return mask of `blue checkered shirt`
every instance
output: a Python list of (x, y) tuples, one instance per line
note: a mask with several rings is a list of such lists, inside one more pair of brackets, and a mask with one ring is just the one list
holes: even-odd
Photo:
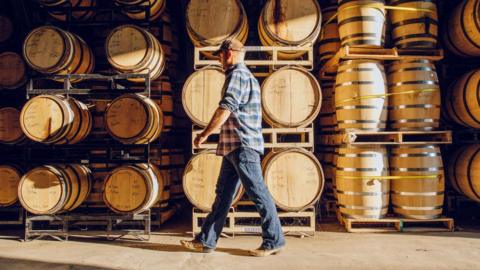
[(264, 153), (264, 143), (262, 133), (262, 114), (260, 90), (260, 86), (257, 80), (252, 74), (245, 64), (240, 63), (233, 66), (226, 71), (226, 80), (223, 87), (223, 96), (219, 106), (230, 111), (231, 114), (221, 129), (219, 141), (217, 148), (216, 154), (223, 157), (239, 147), (246, 147), (251, 148), (262, 154)]

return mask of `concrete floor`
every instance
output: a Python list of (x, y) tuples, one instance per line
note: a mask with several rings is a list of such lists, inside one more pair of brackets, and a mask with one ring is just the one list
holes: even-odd
[(247, 250), (256, 247), (260, 244), (260, 236), (239, 236), (229, 239), (221, 238), (216, 252), (212, 254), (198, 254), (187, 252), (179, 246), (179, 240), (189, 238), (190, 234), (184, 234), (188, 229), (186, 222), (178, 223), (168, 223), (163, 230), (154, 233), (150, 242), (142, 242), (127, 240), (110, 241), (82, 238), (73, 238), (66, 242), (40, 240), (24, 243), (12, 238), (2, 237), (0, 241), (0, 270), (25, 270), (30, 269), (67, 270), (160, 269), (199, 269), (226, 269), (230, 270), (261, 269), (400, 269), (480, 269), (480, 234), (475, 231), (470, 232), (464, 231), (451, 233), (391, 234), (357, 234), (345, 233), (337, 224), (322, 224), (315, 237), (302, 239), (291, 236), (287, 237), (287, 248), (283, 253), (265, 258), (247, 257)]

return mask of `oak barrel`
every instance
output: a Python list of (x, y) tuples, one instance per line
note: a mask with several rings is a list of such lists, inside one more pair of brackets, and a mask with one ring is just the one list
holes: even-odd
[[(183, 179), (183, 187), (186, 197), (194, 206), (203, 211), (210, 212), (216, 196), (216, 187), (223, 159), (221, 156), (217, 156), (214, 150), (205, 150), (193, 156), (185, 168)], [(232, 202), (232, 206), (240, 200), (244, 193), (241, 184), (236, 195)]]
[(31, 31), (26, 38), (24, 42), (23, 51), (24, 58), (27, 64), (35, 70), (45, 74), (57, 75), (74, 74), (82, 74), (91, 73), (94, 68), (94, 57), (92, 52), (85, 42), (78, 36), (74, 34), (52, 26), (42, 26)]
[(0, 54), (0, 89), (2, 88), (11, 89), (15, 89), (20, 87), (26, 83), (27, 79), (26, 73), (27, 73), (25, 62), (21, 56), (13, 52), (5, 52)]
[(441, 95), (440, 91), (439, 82), (434, 64), (427, 60), (403, 60), (394, 62), (388, 67), (389, 96), (389, 115), (388, 117), (389, 127), (394, 130), (433, 130), (439, 128)]
[(263, 113), (263, 118), (269, 125), (277, 127), (294, 127), (305, 126), (311, 123), (317, 116), (320, 111), (322, 100), (322, 95), (319, 83), (313, 75), (304, 68), (291, 66), (282, 68), (271, 74), (262, 84), (261, 94)]
[(468, 0), (460, 1), (453, 11), (451, 11), (448, 18), (447, 25), (445, 28), (446, 32), (443, 35), (446, 47), (452, 52), (463, 57), (474, 56), (480, 56), (480, 20), (478, 16), (480, 9), (480, 4), (478, 1)]
[(390, 0), (389, 3), (393, 7), (420, 9), (416, 11), (392, 10), (389, 12), (391, 25), (391, 33), (393, 42), (397, 48), (437, 48), (438, 30), (438, 20), (437, 9), (435, 0), (412, 0), (408, 1), (398, 0)]
[(16, 144), (24, 140), (25, 136), (20, 126), (20, 111), (15, 108), (11, 107), (0, 108), (0, 144)]
[(183, 108), (193, 123), (204, 128), (208, 124), (218, 106), (223, 94), (223, 87), (225, 80), (225, 75), (222, 69), (218, 67), (208, 67), (197, 71), (190, 75), (183, 86), (182, 97)]
[(166, 7), (167, 0), (147, 0), (149, 1), (141, 0), (115, 0), (117, 5), (121, 5), (127, 7), (123, 11), (129, 18), (137, 20), (145, 20), (147, 17), (147, 11), (149, 14), (149, 21), (153, 21), (159, 18), (162, 14)]
[(337, 23), (337, 19), (331, 19), (334, 15), (335, 17), (338, 9), (337, 5), (333, 5), (335, 6), (330, 6), (322, 10), (322, 20), (323, 18), (322, 28), (319, 40), (318, 54), (320, 66), (324, 64), (334, 56), (339, 50), (341, 46), (338, 27)]
[(386, 148), (381, 146), (360, 147), (346, 146), (341, 146), (338, 150), (336, 165), (336, 190), (338, 198), (338, 205), (342, 217), (347, 218), (382, 218), (387, 214), (389, 203), (390, 181), (383, 178), (388, 176), (388, 158)]
[(340, 38), (342, 47), (343, 46), (366, 47), (379, 48), (384, 46), (385, 33), (386, 27), (386, 13), (384, 7), (385, 0), (362, 0), (358, 1), (344, 0), (339, 0), (338, 5), (338, 19), (337, 17)]
[(388, 110), (387, 87), (386, 78), (383, 66), (380, 62), (369, 60), (348, 60), (340, 63), (336, 79), (335, 92), (335, 106), (338, 129), (343, 130), (380, 131), (385, 129), (386, 125)]
[(8, 17), (0, 15), (0, 43), (2, 43), (8, 41), (12, 35), (14, 31), (14, 28), (11, 19)]
[(450, 184), (456, 191), (474, 201), (480, 202), (480, 175), (478, 169), (477, 169), (480, 163), (480, 147), (479, 143), (474, 145), (470, 145), (464, 146), (457, 150), (449, 159), (447, 172)]
[(104, 191), (103, 198), (106, 205), (112, 210), (118, 213), (131, 214), (136, 214), (141, 213), (149, 209), (161, 199), (165, 182), (159, 169), (153, 164), (142, 163), (134, 165), (122, 166), (115, 169), (106, 177), (104, 184)]
[(20, 170), (14, 166), (6, 165), (0, 165), (0, 207), (6, 207), (15, 204), (18, 200), (18, 186), (22, 175)]
[[(248, 33), (248, 26), (247, 15), (240, 0), (211, 0), (207, 1), (201, 0), (191, 0), (188, 5), (186, 11), (186, 17), (187, 33), (195, 47), (216, 46), (220, 45), (224, 40), (235, 38), (243, 43), (246, 41)], [(211, 56), (209, 53), (207, 56)]]
[(445, 91), (444, 103), (443, 104), (449, 119), (460, 125), (477, 129), (480, 128), (480, 105), (477, 100), (480, 98), (480, 94), (478, 91), (480, 84), (480, 70), (474, 70), (462, 76), (451, 85), (449, 91)]
[[(96, 0), (37, 0), (37, 2), (47, 8), (49, 12), (51, 16), (61, 21), (68, 21), (72, 19), (74, 20), (83, 21), (90, 19), (95, 13), (94, 8), (96, 5)], [(71, 8), (71, 19), (68, 18), (70, 10)], [(53, 8), (56, 10), (49, 10), (48, 8)]]
[(138, 94), (125, 94), (112, 101), (108, 106), (105, 113), (105, 120), (107, 132), (114, 138), (119, 141), (126, 144), (144, 144), (155, 141), (161, 134), (163, 126), (163, 114), (157, 103), (149, 98)]
[(440, 149), (440, 147), (435, 145), (416, 145), (414, 146), (396, 146), (392, 148), (389, 160), (390, 168), (390, 176), (395, 177), (391, 181), (391, 191), (393, 211), (398, 215), (408, 218), (419, 219), (431, 219), (440, 217), (443, 210), (445, 183), (444, 169)]
[(28, 138), (34, 141), (49, 144), (74, 144), (83, 141), (90, 133), (92, 126), (92, 116), (87, 106), (83, 103), (77, 100), (59, 95), (40, 95), (29, 100), (22, 109), (20, 116), (20, 125), (22, 130)]
[[(316, 0), (268, 0), (262, 10), (258, 24), (259, 35), (261, 43), (265, 46), (313, 46), (317, 40), (321, 29), (322, 16), (320, 6)], [(305, 51), (295, 51), (285, 52), (278, 52), (278, 57), (287, 59), (296, 58), (306, 53)]]
[[(154, 80), (160, 77), (165, 67), (165, 56), (160, 42), (149, 32), (137, 26), (131, 25), (122, 25), (113, 29), (107, 38), (105, 46), (108, 61), (115, 70), (120, 73), (124, 73), (149, 74), (150, 79)], [(143, 82), (144, 78), (131, 78), (128, 80), (135, 82)]]
[(82, 204), (89, 194), (92, 185), (91, 172), (85, 165), (70, 164), (68, 165), (47, 165), (34, 168), (28, 172), (21, 178), (18, 189), (18, 193), (19, 201), (26, 210), (34, 214), (53, 214), (65, 212), (73, 210)]
[(264, 158), (262, 162), (262, 167), (265, 181), (268, 189), (278, 207), (286, 211), (300, 211), (315, 204), (319, 199), (322, 193), (324, 186), (324, 176), (322, 167), (314, 155), (310, 152), (302, 148), (286, 148), (279, 151), (270, 151)]

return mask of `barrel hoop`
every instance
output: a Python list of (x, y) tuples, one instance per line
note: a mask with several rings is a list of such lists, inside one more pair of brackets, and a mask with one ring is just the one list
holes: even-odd
[(404, 81), (391, 84), (388, 85), (388, 87), (394, 87), (406, 85), (415, 85), (420, 84), (420, 85), (424, 84), (429, 85), (438, 85), (438, 81), (424, 80), (418, 80), (416, 81)]
[(389, 191), (385, 192), (359, 192), (347, 191), (343, 191), (338, 189), (335, 191), (339, 194), (345, 195), (360, 196), (381, 196), (388, 195), (389, 193)]
[[(351, 2), (356, 2), (359, 0), (340, 0), (338, 4), (339, 6), (350, 3)], [(375, 2), (383, 4), (386, 1), (382, 0), (370, 0), (370, 2)]]
[(357, 34), (353, 34), (345, 36), (341, 38), (341, 42), (345, 42), (347, 40), (357, 38), (379, 38), (377, 37), (383, 38), (383, 35), (379, 35), (376, 33), (355, 33)]
[[(447, 20), (446, 25), (449, 26), (445, 28), (447, 32), (445, 36), (447, 37), (447, 44), (451, 45), (453, 50), (456, 51), (454, 52), (460, 55), (467, 56), (469, 55), (467, 54), (462, 52), (452, 40), (452, 37), (450, 33), (453, 29), (453, 27), (450, 27), (451, 25), (450, 21), (454, 19), (450, 17), (452, 16), (447, 16)], [(460, 24), (464, 23), (461, 20)]]
[(390, 156), (393, 157), (399, 157), (403, 158), (414, 157), (440, 157), (442, 156), (440, 152), (436, 152), (438, 153), (417, 153), (403, 154), (399, 154), (391, 153)]
[(336, 106), (335, 109), (338, 110), (345, 110), (362, 109), (388, 109), (388, 107), (387, 106), (383, 106), (365, 105), (355, 105), (353, 106)]
[(398, 209), (409, 210), (425, 211), (430, 210), (434, 210), (443, 209), (443, 205), (428, 207), (419, 207), (405, 206), (401, 206), (394, 204), (392, 204), (393, 207)]
[(377, 215), (351, 215), (343, 213), (341, 213), (341, 215), (343, 218), (354, 219), (359, 218), (357, 217), (372, 219), (380, 219), (384, 217), (386, 215), (381, 214)]
[(391, 110), (398, 109), (406, 109), (423, 108), (428, 109), (437, 108), (441, 108), (441, 106), (440, 105), (430, 104), (414, 104), (410, 105), (403, 105), (389, 106), (387, 107)]
[(417, 38), (428, 38), (437, 39), (438, 37), (439, 36), (428, 33), (423, 33), (419, 34), (412, 34), (406, 35), (399, 37), (396, 38), (392, 41), (395, 42), (395, 43), (398, 42), (405, 40)]
[(392, 5), (398, 5), (406, 3), (411, 3), (424, 2), (428, 2), (434, 4), (436, 4), (436, 0), (420, 0), (422, 1), (416, 0), (396, 0), (395, 2), (395, 0), (390, 3)]
[(347, 82), (338, 84), (335, 85), (335, 88), (340, 87), (355, 85), (374, 85), (375, 83), (375, 81), (351, 81)]
[[(338, 167), (337, 165), (336, 169), (340, 171), (351, 172), (375, 172), (388, 171), (388, 169), (386, 168), (381, 168), (380, 170), (377, 168), (350, 168)], [(341, 178), (341, 176), (337, 175), (337, 178)], [(372, 177), (374, 177), (373, 175)]]
[(407, 192), (393, 191), (392, 189), (391, 193), (396, 195), (407, 196), (435, 196), (444, 195), (445, 192), (444, 191), (436, 192)]
[(347, 72), (354, 72), (371, 71), (375, 71), (380, 69), (376, 68), (347, 68), (349, 69), (345, 69), (337, 71), (337, 75), (340, 74)]
[(468, 163), (467, 170), (467, 178), (469, 186), (472, 192), (477, 198), (478, 199), (480, 199), (480, 195), (475, 189), (472, 182), (471, 170), (473, 163), (473, 161), (475, 158), (480, 152), (480, 148), (478, 148), (471, 157)]
[(337, 123), (348, 124), (353, 124), (362, 123), (366, 124), (371, 123), (371, 124), (380, 123), (387, 123), (387, 121), (379, 120), (381, 121), (369, 120), (337, 120)]
[(318, 57), (321, 59), (329, 56), (333, 56), (337, 53), (333, 51), (328, 51), (318, 54)]
[(400, 21), (391, 25), (394, 28), (401, 27), (399, 26), (404, 26), (412, 24), (425, 24), (428, 20), (428, 23), (434, 25), (438, 25), (438, 21), (429, 17), (423, 17), (421, 18), (411, 19)]
[(384, 209), (388, 207), (388, 205), (382, 205), (381, 207), (365, 206), (358, 206), (348, 205), (338, 204), (339, 207), (347, 209), (362, 210), (377, 210)]
[(370, 158), (373, 157), (382, 156), (385, 154), (363, 154), (365, 153), (361, 154), (353, 154), (347, 153), (349, 154), (336, 154), (340, 157), (346, 157), (355, 158), (360, 157), (364, 158), (366, 157)]
[(419, 119), (406, 119), (390, 120), (387, 122), (392, 123), (437, 123), (441, 122), (437, 119), (425, 119), (421, 118)]
[(328, 43), (335, 43), (340, 42), (340, 38), (331, 38), (327, 39), (324, 39), (320, 40), (319, 44), (320, 46), (324, 45)]
[[(480, 45), (479, 45), (473, 41), (471, 37), (469, 36), (466, 28), (465, 27), (464, 20), (463, 20), (465, 17), (466, 5), (470, 2), (468, 1), (464, 1), (464, 5), (462, 9), (461, 14), (460, 23), (461, 29), (465, 37), (470, 43), (472, 45), (478, 49), (480, 49)], [(480, 28), (476, 21), (476, 23), (475, 23), (477, 30), (480, 30)], [(478, 4), (478, 0), (475, 0), (474, 5)], [(474, 11), (474, 16), (476, 16), (475, 13)]]
[(386, 73), (390, 75), (391, 74), (399, 72), (413, 71), (417, 72), (418, 71), (425, 71), (436, 72), (436, 69), (432, 67), (429, 67), (423, 66), (421, 67), (417, 67), (403, 68), (392, 70), (390, 70)]
[(406, 168), (394, 167), (390, 167), (390, 171), (401, 172), (432, 172), (443, 171), (444, 168), (442, 167), (437, 167), (419, 168)]
[[(480, 6), (480, 2), (479, 0), (475, 0), (474, 5), (474, 10), (473, 14), (474, 18), (474, 21), (476, 28), (477, 31), (480, 31), (480, 24), (477, 11), (479, 10)], [(462, 24), (463, 26), (463, 23)]]

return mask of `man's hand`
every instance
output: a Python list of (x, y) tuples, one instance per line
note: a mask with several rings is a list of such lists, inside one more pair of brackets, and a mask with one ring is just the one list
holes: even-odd
[(197, 134), (197, 136), (195, 137), (194, 144), (196, 148), (197, 146), (197, 148), (203, 143), (207, 140), (208, 136), (209, 135), (205, 135), (203, 131), (202, 133)]

